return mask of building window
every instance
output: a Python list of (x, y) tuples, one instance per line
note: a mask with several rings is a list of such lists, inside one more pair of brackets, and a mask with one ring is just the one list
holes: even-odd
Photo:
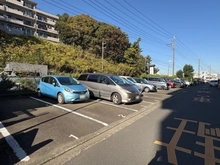
[(33, 9), (33, 5), (26, 2), (24, 2), (24, 6), (28, 7), (29, 8)]
[(47, 21), (46, 17), (45, 17), (38, 15), (38, 20), (42, 21), (47, 22)]
[(32, 12), (24, 11), (24, 15), (27, 16), (28, 16), (32, 18), (34, 17), (34, 14)]
[(32, 22), (30, 21), (24, 20), (24, 24), (27, 25), (32, 26)]
[(38, 28), (41, 29), (47, 30), (47, 29), (46, 25), (42, 24), (38, 24)]

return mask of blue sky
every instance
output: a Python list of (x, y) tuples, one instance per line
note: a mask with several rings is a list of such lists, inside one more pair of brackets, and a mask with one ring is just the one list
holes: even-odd
[(175, 48), (174, 73), (179, 70), (182, 69), (185, 64), (189, 64), (193, 66), (195, 73), (198, 73), (200, 63), (200, 72), (205, 71), (213, 73), (220, 73), (220, 1), (218, 0), (135, 0), (33, 0), (38, 4), (36, 8), (55, 15), (60, 14), (67, 13), (71, 16), (82, 14), (87, 14), (89, 15), (98, 21), (105, 22), (120, 27), (122, 31), (128, 34), (131, 43), (135, 41), (140, 37), (142, 39), (140, 43), (143, 56), (150, 55), (152, 59), (152, 64), (155, 64), (157, 68), (159, 68), (161, 74), (172, 74), (173, 64), (173, 50), (171, 44), (175, 41)]

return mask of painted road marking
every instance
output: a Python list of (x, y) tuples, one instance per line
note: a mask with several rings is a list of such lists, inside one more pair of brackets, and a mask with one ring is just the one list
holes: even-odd
[(27, 155), (23, 149), (21, 148), (17, 142), (4, 126), (0, 121), (0, 132), (1, 132), (3, 136), (6, 140), (9, 145), (13, 150), (15, 154), (19, 159), (21, 161), (29, 161), (30, 159), (29, 155), (28, 157)]
[(145, 96), (143, 97), (148, 97), (152, 98), (159, 99), (163, 100), (165, 98), (167, 97), (161, 98), (158, 97), (154, 96), (156, 97), (152, 96)]
[(194, 101), (203, 102), (210, 102), (210, 99), (206, 98), (202, 96), (203, 97), (198, 97), (194, 98)]
[(108, 105), (116, 107), (123, 109), (129, 110), (132, 111), (137, 112), (138, 110), (130, 108), (124, 107), (119, 105), (111, 104), (113, 103), (101, 102), (103, 101), (99, 102), (99, 103)]
[(51, 103), (38, 99), (34, 97), (29, 97), (40, 102), (42, 102), (46, 104), (48, 104), (52, 106), (66, 111), (82, 117), (96, 122), (101, 124), (105, 126), (108, 126), (108, 124), (99, 120), (93, 118), (79, 113), (74, 111), (75, 110), (68, 109), (61, 106), (55, 105)]
[(127, 116), (120, 114), (117, 116), (124, 118)]
[(155, 102), (143, 101), (142, 102), (146, 103), (155, 104)]
[(69, 137), (72, 137), (76, 139), (80, 139), (74, 135), (71, 134)]
[[(220, 141), (219, 134), (220, 129), (218, 128), (205, 128), (207, 127), (211, 127), (209, 123), (200, 122), (192, 120), (188, 120), (179, 118), (173, 118), (176, 120), (180, 120), (180, 125), (176, 128), (171, 127), (167, 127), (167, 129), (170, 129), (175, 131), (175, 132), (169, 143), (165, 143), (157, 140), (153, 143), (159, 145), (164, 146), (167, 148), (167, 152), (168, 162), (174, 164), (178, 164), (176, 155), (176, 151), (181, 151), (187, 154), (192, 154), (192, 153), (196, 156), (204, 159), (204, 165), (215, 165), (216, 163), (220, 163), (220, 159), (215, 157), (215, 151), (219, 152), (220, 151), (220, 147), (215, 145), (214, 141)], [(182, 133), (193, 134), (204, 138), (204, 140), (200, 141), (196, 141), (196, 145), (202, 146), (204, 148), (204, 152), (192, 151), (188, 149), (181, 147), (177, 146), (182, 134)], [(197, 134), (194, 132), (185, 129), (186, 126), (189, 122), (197, 124), (198, 122), (198, 127)]]

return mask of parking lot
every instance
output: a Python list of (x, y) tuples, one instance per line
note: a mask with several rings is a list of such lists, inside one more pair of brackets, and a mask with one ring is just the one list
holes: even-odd
[(83, 143), (109, 129), (112, 129), (116, 126), (141, 113), (147, 113), (147, 111), (154, 108), (162, 102), (167, 99), (184, 90), (179, 88), (173, 88), (169, 90), (160, 90), (156, 92), (143, 93), (143, 97), (141, 102), (137, 103), (116, 105), (109, 101), (97, 99), (95, 100), (90, 100), (86, 102), (70, 104), (57, 104), (57, 101), (46, 97), (40, 99), (34, 95), (30, 96), (22, 96), (1, 98), (0, 122), (2, 123), (0, 136), (2, 147), (0, 150), (0, 157), (4, 162), (6, 164), (41, 164)]

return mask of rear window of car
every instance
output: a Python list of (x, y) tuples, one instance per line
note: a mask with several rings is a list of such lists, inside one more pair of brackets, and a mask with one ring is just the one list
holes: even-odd
[(86, 81), (88, 74), (81, 74), (78, 79), (79, 80)]
[(98, 75), (95, 74), (93, 75), (94, 74), (90, 75), (89, 74), (88, 81), (94, 82), (98, 82)]

